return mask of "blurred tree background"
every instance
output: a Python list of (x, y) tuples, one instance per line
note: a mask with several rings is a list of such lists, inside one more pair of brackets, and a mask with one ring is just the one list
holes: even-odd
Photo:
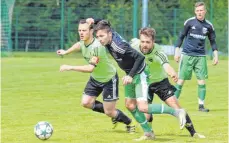
[[(12, 47), (14, 51), (24, 51), (26, 48), (30, 51), (53, 51), (62, 47), (61, 45), (63, 42), (63, 48), (69, 48), (72, 44), (78, 40), (78, 31), (77, 33), (78, 21), (81, 19), (90, 17), (108, 19), (111, 23), (114, 29), (120, 33), (125, 39), (130, 40), (133, 36), (133, 0), (93, 0), (95, 1), (87, 0), (82, 1), (74, 0), (63, 0), (64, 4), (62, 8), (62, 0), (41, 0), (37, 1), (33, 0), (16, 0), (13, 13), (12, 26), (12, 37), (13, 43)], [(180, 31), (183, 27), (184, 20), (194, 16), (194, 3), (198, 0), (148, 0), (148, 22), (150, 26), (156, 29), (157, 33), (156, 42), (165, 45), (173, 45), (175, 42)], [(207, 7), (208, 12), (207, 13), (206, 18), (212, 22), (216, 30), (217, 38), (217, 44), (221, 52), (227, 53), (228, 41), (228, 0), (203, 0)], [(141, 29), (142, 1), (138, 0), (138, 15), (134, 15), (138, 17), (137, 27)], [(207, 43), (209, 52), (210, 50), (209, 41)]]

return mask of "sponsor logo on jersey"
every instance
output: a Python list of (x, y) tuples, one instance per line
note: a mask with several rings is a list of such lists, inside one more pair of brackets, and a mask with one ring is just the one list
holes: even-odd
[(202, 39), (202, 40), (206, 39), (206, 36), (196, 34), (190, 33), (190, 37), (191, 36), (197, 39)]
[(203, 27), (202, 30), (203, 34), (206, 34), (208, 32), (207, 28)]

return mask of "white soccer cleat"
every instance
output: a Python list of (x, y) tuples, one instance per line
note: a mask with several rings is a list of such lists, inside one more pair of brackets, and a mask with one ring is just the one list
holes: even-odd
[(203, 138), (201, 139), (206, 138), (205, 136), (198, 133), (195, 133), (193, 136), (193, 138)]
[(150, 140), (155, 140), (155, 136), (153, 132), (149, 132), (151, 133), (145, 133), (144, 136), (139, 137), (141, 138), (135, 139), (133, 140), (137, 141)]
[(177, 117), (179, 121), (180, 125), (180, 129), (183, 129), (185, 127), (186, 121), (186, 111), (183, 109), (177, 109), (178, 115)]

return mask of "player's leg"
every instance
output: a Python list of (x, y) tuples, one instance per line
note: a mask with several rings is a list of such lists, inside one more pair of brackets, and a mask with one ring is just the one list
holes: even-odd
[[(125, 105), (126, 107), (130, 112), (135, 119), (140, 125), (142, 128), (144, 132), (144, 136), (136, 140), (146, 140), (150, 139), (150, 140), (155, 138), (155, 137), (152, 131), (152, 128), (148, 125), (147, 120), (144, 114), (145, 113), (140, 112), (137, 107), (136, 102), (135, 85), (136, 84), (133, 83), (129, 84), (124, 87), (125, 89)], [(136, 76), (135, 77), (136, 79)]]
[(197, 62), (194, 68), (194, 71), (196, 75), (198, 84), (198, 95), (199, 111), (205, 112), (209, 112), (209, 109), (204, 108), (204, 102), (206, 94), (206, 88), (205, 79), (209, 78), (208, 77), (207, 63), (206, 58), (206, 57), (205, 56), (203, 57), (196, 57)]
[[(177, 89), (172, 85), (171, 85), (168, 79), (165, 79), (160, 82), (159, 83), (150, 85), (151, 88), (148, 88), (152, 90), (148, 90), (151, 92), (155, 91), (153, 89), (156, 89), (155, 93), (159, 96), (159, 98), (163, 101), (169, 106), (175, 109), (182, 109), (179, 103), (179, 102), (174, 95), (174, 91)], [(204, 136), (196, 132), (193, 124), (191, 120), (191, 119), (187, 113), (186, 114), (186, 122), (185, 127), (189, 132), (192, 137), (194, 137), (194, 135), (199, 138), (204, 137)]]
[(186, 122), (185, 115), (186, 114), (185, 110), (181, 109), (174, 109), (166, 105), (162, 104), (154, 104), (156, 103), (148, 104), (147, 101), (148, 93), (149, 91), (144, 89), (148, 89), (148, 86), (146, 76), (145, 76), (143, 71), (140, 75), (139, 79), (140, 79), (138, 84), (136, 84), (136, 89), (137, 105), (138, 109), (142, 112), (152, 114), (169, 114), (174, 116), (178, 118), (180, 122), (180, 128), (182, 129), (184, 126)]
[(179, 64), (178, 75), (178, 79), (179, 77), (177, 84), (175, 86), (177, 90), (176, 89), (175, 95), (177, 99), (179, 98), (182, 90), (182, 88), (184, 84), (185, 80), (190, 80), (192, 76), (193, 64), (194, 61), (191, 56), (183, 55), (182, 53), (181, 58)]
[(95, 80), (91, 77), (90, 77), (89, 81), (88, 81), (86, 86), (84, 90), (83, 96), (81, 101), (81, 105), (86, 108), (91, 109), (96, 112), (103, 113), (104, 113), (103, 103), (99, 102), (101, 101), (96, 100), (96, 99), (102, 91), (102, 88), (97, 85)]
[[(119, 79), (117, 75), (110, 80), (110, 81), (105, 84), (104, 83), (103, 92), (103, 99), (105, 114), (113, 119), (112, 120), (112, 121), (114, 125), (113, 128), (115, 128), (116, 127), (118, 122), (121, 122), (127, 125), (128, 126), (130, 126), (132, 122), (132, 120), (120, 110), (118, 109), (116, 109), (116, 101), (119, 99), (118, 90)], [(136, 131), (134, 129), (130, 131), (132, 132)]]

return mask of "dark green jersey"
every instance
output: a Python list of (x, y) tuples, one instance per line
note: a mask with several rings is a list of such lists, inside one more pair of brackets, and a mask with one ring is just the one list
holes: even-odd
[[(164, 72), (163, 64), (169, 62), (167, 56), (163, 51), (160, 45), (154, 43), (154, 47), (152, 51), (144, 56), (145, 56), (145, 61), (147, 65), (147, 67), (148, 68), (144, 69), (149, 71), (146, 71), (150, 73), (149, 80), (150, 83), (158, 82), (164, 79), (165, 78), (167, 78), (167, 75), (165, 71)], [(141, 53), (143, 54), (140, 50), (140, 40), (138, 39), (134, 39), (134, 43), (132, 40), (131, 45), (131, 46), (137, 50)]]
[(98, 63), (91, 74), (92, 77), (96, 80), (100, 82), (107, 82), (112, 79), (113, 75), (114, 77), (116, 73), (116, 69), (115, 67), (109, 59), (107, 55), (107, 53), (105, 47), (102, 46), (98, 40), (94, 38), (94, 41), (90, 44), (91, 45), (85, 46), (84, 41), (80, 41), (80, 48), (83, 56), (85, 60), (89, 63), (90, 63), (91, 58), (94, 57), (94, 56), (99, 58), (99, 62)]

